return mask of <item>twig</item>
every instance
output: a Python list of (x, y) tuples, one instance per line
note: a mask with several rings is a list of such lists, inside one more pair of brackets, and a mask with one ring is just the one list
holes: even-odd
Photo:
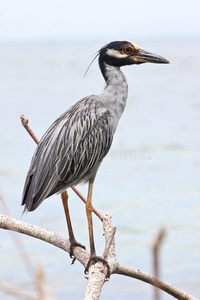
[[(30, 127), (28, 123), (28, 119), (26, 119), (24, 115), (22, 115), (20, 116), (21, 122), (23, 126), (36, 143), (37, 144), (39, 144), (39, 141), (34, 133)], [(73, 186), (71, 187), (73, 191), (77, 194), (82, 201), (86, 204), (87, 200), (86, 199), (78, 190), (75, 186)], [(98, 211), (98, 210), (93, 207), (93, 212), (99, 217), (102, 222), (103, 219), (103, 215), (99, 212)]]
[[(16, 247), (17, 248), (21, 258), (23, 262), (26, 267), (27, 270), (31, 277), (34, 276), (35, 276), (35, 269), (33, 265), (29, 255), (26, 250), (22, 241), (19, 236), (15, 234), (17, 233), (10, 231), (10, 233), (12, 237)], [(3, 198), (0, 195), (0, 201), (1, 201), (3, 205), (7, 215), (10, 216), (10, 212)]]
[[(84, 197), (75, 186), (70, 187), (73, 189), (73, 190), (86, 205), (87, 200), (84, 198)], [(101, 221), (103, 220), (103, 216), (94, 206), (93, 208), (93, 212), (98, 216)]]
[(32, 130), (31, 129), (28, 123), (28, 119), (26, 119), (24, 115), (21, 115), (20, 117), (22, 124), (29, 134), (33, 139), (36, 143), (37, 144), (39, 144), (39, 141)]
[[(157, 236), (153, 245), (153, 257), (154, 275), (157, 279), (158, 278), (160, 277), (159, 270), (159, 252), (163, 239), (165, 235), (165, 229), (163, 228), (161, 228)], [(160, 291), (155, 284), (154, 292), (155, 300), (160, 300)]]
[[(45, 241), (68, 252), (69, 252), (70, 244), (68, 240), (59, 235), (47, 230), (34, 225), (29, 224), (4, 215), (0, 215), (0, 228), (5, 229), (16, 231)], [(133, 268), (122, 265), (115, 259), (111, 260), (108, 258), (111, 274), (118, 274), (128, 276), (142, 281), (148, 283), (161, 289), (176, 298), (180, 300), (199, 300), (193, 297), (186, 293), (176, 288), (170, 284), (162, 280), (144, 272)], [(77, 260), (85, 267), (89, 257), (89, 253), (85, 250), (76, 246), (73, 253)], [(105, 266), (100, 262), (90, 267), (88, 276), (94, 277), (93, 273), (97, 268), (99, 273), (103, 273), (101, 280), (101, 284), (105, 283), (104, 282), (107, 271)], [(112, 232), (112, 228), (108, 229)], [(95, 289), (96, 282), (94, 287)]]
[(3, 281), (0, 281), (0, 290), (4, 292), (5, 293), (9, 294), (21, 299), (28, 300), (38, 300), (38, 298), (31, 295), (27, 292), (24, 291), (13, 285)]
[(40, 294), (39, 299), (44, 300), (54, 300), (54, 299), (51, 294), (48, 286), (46, 283), (45, 276), (44, 272), (42, 268), (38, 268), (37, 272), (36, 273), (36, 277), (38, 288), (39, 294), (39, 296)]

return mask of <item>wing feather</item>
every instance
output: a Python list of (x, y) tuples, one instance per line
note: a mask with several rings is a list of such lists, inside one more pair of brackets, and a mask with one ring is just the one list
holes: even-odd
[(59, 192), (68, 187), (76, 184), (80, 182), (89, 180), (91, 173), (94, 176), (103, 158), (108, 152), (112, 142), (114, 131), (112, 119), (112, 115), (108, 109), (98, 100), (96, 96), (91, 96), (83, 99), (73, 106), (54, 122), (44, 135), (37, 147), (31, 162), (30, 168), (26, 180), (23, 195), (22, 205), (25, 205), (25, 210), (33, 210), (46, 198), (57, 192)]

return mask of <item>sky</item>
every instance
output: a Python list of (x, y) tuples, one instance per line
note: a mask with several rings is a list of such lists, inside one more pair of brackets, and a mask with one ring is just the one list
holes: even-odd
[(51, 0), (28, 0), (7, 0), (5, 1), (0, 1), (0, 41), (41, 40), (88, 39), (111, 38), (126, 39), (132, 37), (158, 37), (162, 38), (169, 37), (188, 37), (200, 37), (200, 0), (141, 0), (105, 0), (97, 1), (87, 0), (83, 1)]

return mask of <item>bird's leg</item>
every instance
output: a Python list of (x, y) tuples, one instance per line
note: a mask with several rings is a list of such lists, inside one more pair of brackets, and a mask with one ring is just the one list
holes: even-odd
[(73, 251), (74, 247), (78, 246), (85, 249), (85, 246), (84, 246), (76, 241), (73, 231), (71, 221), (69, 212), (68, 199), (68, 195), (67, 191), (65, 191), (61, 193), (61, 195), (62, 201), (65, 213), (67, 224), (69, 234), (70, 246), (70, 250), (69, 254), (71, 258), (73, 258), (72, 262), (72, 265), (75, 261), (75, 257), (74, 259), (73, 257)]
[(91, 256), (96, 255), (95, 247), (94, 243), (93, 230), (92, 213), (92, 197), (93, 187), (93, 183), (89, 183), (88, 194), (88, 196), (86, 204), (86, 211), (88, 223), (89, 234), (90, 248), (90, 254)]
[(106, 260), (101, 257), (97, 256), (96, 253), (94, 242), (93, 228), (92, 215), (92, 198), (93, 186), (93, 182), (89, 182), (88, 195), (87, 201), (86, 204), (86, 212), (87, 216), (89, 233), (90, 249), (90, 255), (89, 259), (85, 268), (85, 273), (87, 273), (91, 264), (95, 264), (98, 261), (102, 261), (107, 267), (107, 277), (111, 276), (110, 275), (110, 268)]

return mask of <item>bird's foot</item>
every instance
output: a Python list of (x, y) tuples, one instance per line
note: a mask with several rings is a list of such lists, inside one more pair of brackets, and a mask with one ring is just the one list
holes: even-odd
[(85, 274), (87, 274), (90, 267), (92, 265), (99, 261), (101, 261), (107, 268), (107, 273), (106, 278), (109, 278), (110, 276), (110, 267), (107, 261), (101, 257), (95, 255), (91, 255), (89, 259), (85, 268)]
[(75, 240), (71, 241), (70, 242), (70, 251), (69, 254), (71, 259), (72, 257), (72, 263), (70, 264), (74, 264), (74, 263), (76, 259), (73, 254), (73, 251), (75, 247), (80, 247), (84, 249), (85, 249), (87, 248), (83, 245), (79, 243)]

